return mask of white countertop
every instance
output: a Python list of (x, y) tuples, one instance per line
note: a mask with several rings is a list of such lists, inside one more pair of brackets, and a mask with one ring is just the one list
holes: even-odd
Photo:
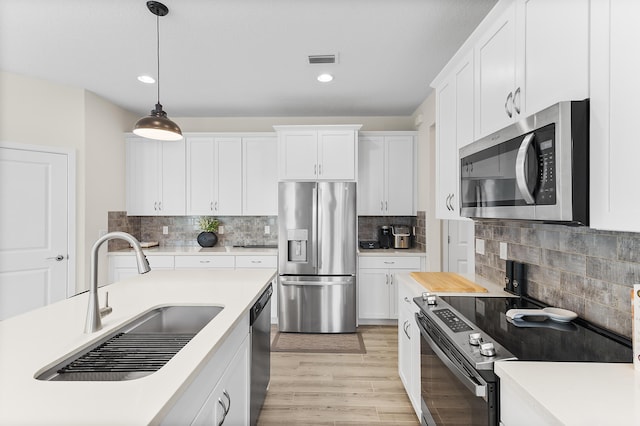
[[(147, 255), (235, 255), (241, 255), (245, 256), (258, 255), (270, 255), (277, 256), (278, 252), (278, 248), (251, 248), (224, 246), (212, 247), (181, 246), (158, 246), (149, 248), (143, 248), (143, 252)], [(107, 252), (109, 256), (130, 255), (134, 253), (133, 249), (124, 249), (120, 250)]]
[(376, 257), (385, 256), (419, 256), (426, 257), (426, 252), (422, 250), (416, 248), (404, 249), (366, 249), (358, 248), (358, 256), (378, 256)]
[[(109, 290), (109, 300), (114, 312), (103, 318), (103, 329), (93, 334), (83, 333), (87, 306), (88, 292), (73, 297), (0, 322), (0, 425), (34, 424), (89, 424), (128, 425), (157, 423), (197, 374), (197, 370), (213, 355), (233, 327), (243, 316), (275, 275), (276, 269), (204, 270), (155, 270), (99, 289), (100, 303), (104, 304), (104, 292)], [(140, 379), (117, 382), (51, 382), (35, 380), (34, 376), (63, 359), (78, 348), (87, 346), (120, 325), (143, 312), (163, 305), (213, 305), (224, 306), (223, 310), (159, 371)]]
[[(458, 274), (461, 276), (487, 289), (488, 293), (450, 292), (431, 292), (441, 296), (460, 296), (483, 297), (515, 297), (514, 295), (504, 291), (503, 286), (498, 285), (487, 280), (487, 279), (475, 274)], [(417, 297), (428, 290), (423, 286), (411, 277), (409, 273), (399, 273), (395, 275), (399, 280), (406, 284)]]
[(640, 373), (634, 370), (633, 364), (529, 362), (521, 361), (497, 361), (494, 366), (496, 374), (536, 411), (550, 425), (582, 426), (587, 425), (609, 425), (622, 426), (640, 425)]

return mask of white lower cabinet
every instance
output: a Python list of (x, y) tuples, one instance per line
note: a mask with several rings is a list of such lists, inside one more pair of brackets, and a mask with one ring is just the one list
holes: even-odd
[[(138, 274), (137, 263), (133, 254), (129, 256), (110, 256), (109, 261), (108, 284), (113, 283)], [(174, 269), (174, 256), (168, 255), (146, 255), (147, 259), (152, 270), (157, 269)]]
[(407, 286), (399, 281), (398, 288), (398, 367), (399, 375), (411, 402), (417, 417), (420, 418), (421, 408), (420, 367), (420, 333), (415, 318), (415, 314), (419, 309), (417, 305), (412, 301), (415, 296)]
[(421, 266), (420, 257), (398, 257), (359, 256), (358, 287), (359, 319), (394, 319), (398, 317), (397, 306), (397, 280), (394, 274), (419, 271)]
[(518, 393), (507, 381), (501, 380), (500, 383), (500, 423), (505, 426), (543, 426), (549, 424), (544, 417), (540, 415), (538, 407), (521, 397)]
[(219, 348), (207, 362), (179, 398), (161, 422), (162, 425), (218, 425), (222, 424), (232, 426), (249, 424), (250, 372), (249, 356), (250, 350), (249, 327), (248, 313), (240, 321)]

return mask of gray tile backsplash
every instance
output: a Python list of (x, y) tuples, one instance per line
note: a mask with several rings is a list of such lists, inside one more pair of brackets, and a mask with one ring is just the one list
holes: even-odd
[[(158, 241), (161, 246), (198, 246), (196, 238), (200, 231), (198, 224), (199, 216), (126, 216), (126, 212), (109, 212), (108, 219), (109, 231), (123, 230), (132, 234), (141, 241)], [(224, 227), (224, 234), (218, 234), (218, 246), (249, 245), (277, 245), (278, 235), (277, 216), (216, 216)], [(119, 246), (109, 246), (109, 251), (127, 247), (126, 242), (123, 247)], [(168, 235), (162, 234), (163, 226), (168, 226)], [(270, 233), (265, 234), (265, 228), (268, 224)]]
[(515, 221), (476, 220), (475, 229), (476, 238), (485, 240), (485, 255), (476, 254), (476, 273), (496, 283), (504, 283), (505, 261), (499, 258), (499, 242), (508, 242), (508, 258), (528, 264), (526, 278), (529, 295), (548, 304), (576, 311), (581, 317), (627, 337), (631, 337), (631, 290), (634, 283), (640, 282), (640, 234), (594, 230), (589, 228)]

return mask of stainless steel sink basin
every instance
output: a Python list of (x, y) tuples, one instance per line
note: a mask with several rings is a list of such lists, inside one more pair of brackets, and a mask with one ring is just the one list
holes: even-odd
[(113, 331), (90, 347), (71, 354), (62, 361), (38, 375), (35, 379), (50, 381), (114, 381), (131, 380), (149, 375), (161, 368), (205, 326), (224, 309), (218, 306), (167, 306), (154, 309), (131, 322)]

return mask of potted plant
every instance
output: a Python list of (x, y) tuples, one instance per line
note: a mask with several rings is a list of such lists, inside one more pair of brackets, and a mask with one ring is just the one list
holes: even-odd
[(197, 236), (197, 241), (201, 247), (212, 247), (216, 245), (218, 241), (218, 238), (216, 233), (220, 224), (219, 220), (215, 218), (211, 217), (200, 217), (199, 222), (199, 226), (202, 232)]

